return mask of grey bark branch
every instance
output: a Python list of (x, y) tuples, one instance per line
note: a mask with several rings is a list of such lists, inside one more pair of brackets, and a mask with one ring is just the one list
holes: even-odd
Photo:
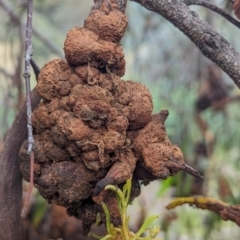
[(32, 152), (33, 146), (34, 146), (34, 142), (32, 124), (32, 113), (31, 102), (30, 93), (31, 89), (30, 84), (30, 75), (31, 77), (30, 68), (30, 60), (32, 57), (33, 52), (32, 45), (32, 24), (33, 4), (33, 0), (28, 0), (27, 9), (27, 22), (26, 29), (25, 48), (25, 70), (23, 75), (25, 79), (26, 91), (26, 100), (27, 112), (26, 110), (27, 115), (27, 119), (28, 139), (28, 153)]
[(240, 54), (220, 35), (208, 24), (199, 18), (199, 16), (186, 5), (183, 0), (130, 0), (140, 4), (144, 7), (161, 15), (172, 23), (176, 27), (186, 35), (189, 39), (195, 43), (195, 44), (205, 56), (214, 62), (224, 71), (225, 71), (240, 89)]
[[(38, 38), (41, 42), (42, 41), (45, 46), (50, 50), (57, 55), (62, 58), (64, 58), (64, 57), (61, 51), (48, 39), (43, 35), (40, 31), (33, 27), (32, 31), (33, 31), (34, 36)], [(21, 27), (25, 29), (25, 24), (21, 19), (21, 17), (16, 14), (13, 7), (10, 5), (8, 1), (4, 0), (0, 0), (0, 5), (11, 17), (15, 21), (20, 25), (21, 25)]]
[(240, 22), (238, 21), (227, 13), (227, 12), (208, 2), (203, 0), (184, 0), (184, 3), (189, 6), (192, 5), (198, 5), (204, 7), (213, 11), (217, 13), (223, 17), (238, 28), (240, 28)]
[(30, 84), (30, 75), (31, 77), (30, 68), (30, 61), (32, 57), (33, 52), (32, 45), (32, 29), (33, 7), (33, 0), (28, 0), (27, 7), (27, 23), (26, 28), (25, 49), (25, 70), (23, 75), (25, 79), (26, 91), (26, 108), (27, 118), (28, 140), (28, 152), (30, 159), (30, 180), (28, 192), (27, 197), (25, 200), (25, 203), (22, 210), (21, 216), (25, 218), (28, 207), (34, 183), (33, 184), (34, 173), (33, 169), (34, 163), (34, 151), (33, 153), (34, 143), (33, 131), (32, 122), (32, 113), (31, 98), (30, 93), (31, 89)]

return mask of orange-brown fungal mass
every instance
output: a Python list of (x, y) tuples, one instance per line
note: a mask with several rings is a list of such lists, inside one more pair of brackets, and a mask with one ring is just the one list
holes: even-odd
[(40, 97), (41, 97), (45, 100), (50, 100), (54, 97), (59, 97), (64, 96), (69, 94), (71, 90), (71, 85), (69, 81), (69, 77), (73, 72), (72, 68), (67, 63), (62, 60), (55, 59), (46, 64), (42, 71), (40, 72), (39, 76), (39, 80), (37, 86), (37, 91)]
[(88, 64), (89, 62), (93, 62), (96, 67), (99, 68), (106, 66), (113, 69), (118, 72), (121, 72), (121, 77), (123, 74), (122, 70), (126, 69), (125, 68), (124, 54), (122, 48), (119, 44), (107, 41), (101, 40), (98, 35), (91, 31), (86, 28), (78, 28), (76, 27), (69, 31), (64, 44), (64, 48), (65, 56), (69, 64), (77, 66), (84, 64)]
[[(102, 40), (113, 42), (117, 42), (116, 43), (120, 41), (124, 35), (127, 25), (128, 21), (127, 20), (126, 15), (119, 11), (110, 11), (109, 15), (104, 13), (104, 12), (96, 10), (94, 10), (85, 21), (85, 27), (90, 30), (97, 34)], [(101, 19), (101, 21), (98, 20)]]
[[(34, 184), (48, 201), (64, 206), (68, 209), (68, 213), (82, 219), (84, 224), (84, 232), (88, 231), (91, 224), (95, 222), (97, 213), (102, 211), (100, 206), (93, 201), (93, 196), (99, 194), (107, 184), (117, 184), (121, 187), (127, 179), (133, 178), (133, 183), (131, 199), (137, 196), (140, 192), (139, 180), (146, 184), (155, 179), (160, 178), (164, 179), (184, 168), (183, 156), (180, 149), (171, 143), (166, 134), (164, 123), (168, 115), (168, 111), (164, 110), (157, 114), (152, 115), (153, 106), (151, 94), (145, 86), (137, 82), (121, 80), (119, 76), (123, 75), (125, 71), (125, 63), (123, 50), (119, 42), (123, 36), (126, 29), (127, 21), (126, 16), (121, 12), (115, 9), (108, 14), (99, 10), (93, 10), (85, 23), (85, 28), (74, 28), (67, 33), (64, 49), (67, 62), (60, 60), (52, 60), (42, 68), (36, 90), (43, 100), (33, 113), (32, 121), (34, 127), (35, 149), (35, 168)], [(25, 140), (20, 153), (20, 165), (24, 179), (29, 180), (29, 157), (27, 153), (27, 144)], [(119, 225), (119, 214), (115, 205), (117, 201), (109, 199), (105, 200), (111, 208), (114, 223)], [(110, 1), (114, 8), (114, 0)]]

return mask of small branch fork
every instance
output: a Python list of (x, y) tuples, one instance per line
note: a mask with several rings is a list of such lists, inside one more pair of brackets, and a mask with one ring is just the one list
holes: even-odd
[(240, 55), (230, 44), (230, 43), (219, 34), (208, 24), (199, 18), (199, 17), (194, 11), (190, 10), (189, 6), (186, 4), (187, 0), (130, 0), (138, 3), (147, 9), (155, 12), (159, 14), (169, 21), (182, 32), (192, 41), (207, 58), (211, 60), (215, 63), (232, 78), (236, 85), (240, 88)]
[[(192, 5), (198, 5), (204, 7), (213, 11), (217, 13), (223, 17), (238, 28), (240, 29), (240, 22), (236, 20), (236, 19), (231, 16), (225, 11), (212, 4), (207, 1), (203, 0), (184, 0), (184, 3), (189, 6)], [(232, 4), (234, 1), (235, 0), (231, 1), (231, 0), (230, 1)]]
[(32, 124), (32, 115), (31, 98), (30, 93), (31, 89), (30, 84), (30, 75), (31, 77), (30, 68), (30, 63), (32, 56), (33, 52), (32, 47), (32, 40), (31, 42), (32, 34), (32, 24), (33, 4), (33, 0), (28, 0), (27, 9), (27, 25), (26, 30), (25, 51), (25, 70), (23, 75), (25, 79), (26, 89), (26, 99), (27, 119), (28, 141), (28, 154), (30, 154), (30, 180), (29, 187), (26, 200), (24, 206), (22, 210), (21, 217), (25, 217), (31, 194), (33, 186), (33, 178), (34, 170), (33, 172), (34, 162), (34, 154), (33, 150), (34, 146), (34, 142)]

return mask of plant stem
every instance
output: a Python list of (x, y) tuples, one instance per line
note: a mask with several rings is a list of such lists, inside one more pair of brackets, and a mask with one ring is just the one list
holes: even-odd
[(33, 0), (28, 0), (27, 9), (27, 24), (26, 29), (25, 50), (25, 70), (23, 75), (25, 79), (26, 91), (26, 101), (27, 119), (28, 141), (28, 154), (30, 154), (30, 180), (27, 199), (26, 200), (20, 216), (25, 217), (28, 205), (29, 205), (30, 198), (33, 186), (34, 170), (33, 171), (34, 161), (34, 154), (33, 152), (34, 142), (32, 124), (32, 110), (31, 103), (30, 90), (31, 92), (30, 79), (31, 74), (30, 71), (30, 61), (32, 57), (32, 40), (31, 42), (32, 34), (32, 24), (33, 4)]
[(32, 152), (34, 142), (32, 130), (32, 123), (31, 116), (32, 112), (30, 94), (31, 89), (30, 84), (30, 75), (31, 77), (30, 68), (30, 61), (32, 57), (32, 40), (31, 42), (32, 34), (32, 20), (33, 6), (33, 2), (32, 0), (28, 0), (27, 17), (26, 37), (25, 42), (25, 68), (24, 75), (26, 87), (26, 93), (27, 119), (28, 139), (28, 153)]

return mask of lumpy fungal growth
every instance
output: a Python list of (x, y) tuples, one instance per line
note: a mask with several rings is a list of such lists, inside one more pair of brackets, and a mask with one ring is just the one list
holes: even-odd
[[(157, 114), (152, 115), (153, 106), (151, 94), (145, 86), (137, 82), (121, 80), (120, 76), (124, 76), (125, 68), (124, 54), (120, 42), (127, 25), (126, 15), (116, 9), (114, 0), (109, 0), (113, 7), (109, 14), (101, 9), (93, 10), (85, 22), (85, 28), (73, 28), (67, 35), (64, 45), (64, 51), (67, 62), (58, 59), (50, 61), (42, 68), (37, 85), (37, 91), (42, 101), (33, 113), (32, 121), (34, 127), (35, 149), (34, 183), (41, 195), (49, 201), (67, 207), (68, 213), (83, 220), (84, 231), (87, 232), (94, 222), (99, 211), (104, 222), (104, 214), (98, 202), (103, 199), (111, 211), (112, 221), (116, 226), (121, 223), (115, 198), (112, 193), (103, 191), (106, 184), (116, 184), (121, 187), (129, 178), (133, 178), (132, 199), (140, 194), (139, 180), (146, 184), (155, 179), (160, 178), (164, 179), (184, 169), (185, 165), (181, 151), (176, 145), (172, 145), (166, 134), (164, 123), (168, 115), (168, 111), (164, 110)], [(27, 142), (25, 141), (20, 152), (20, 166), (24, 179), (29, 180), (30, 167), (27, 152)]]

